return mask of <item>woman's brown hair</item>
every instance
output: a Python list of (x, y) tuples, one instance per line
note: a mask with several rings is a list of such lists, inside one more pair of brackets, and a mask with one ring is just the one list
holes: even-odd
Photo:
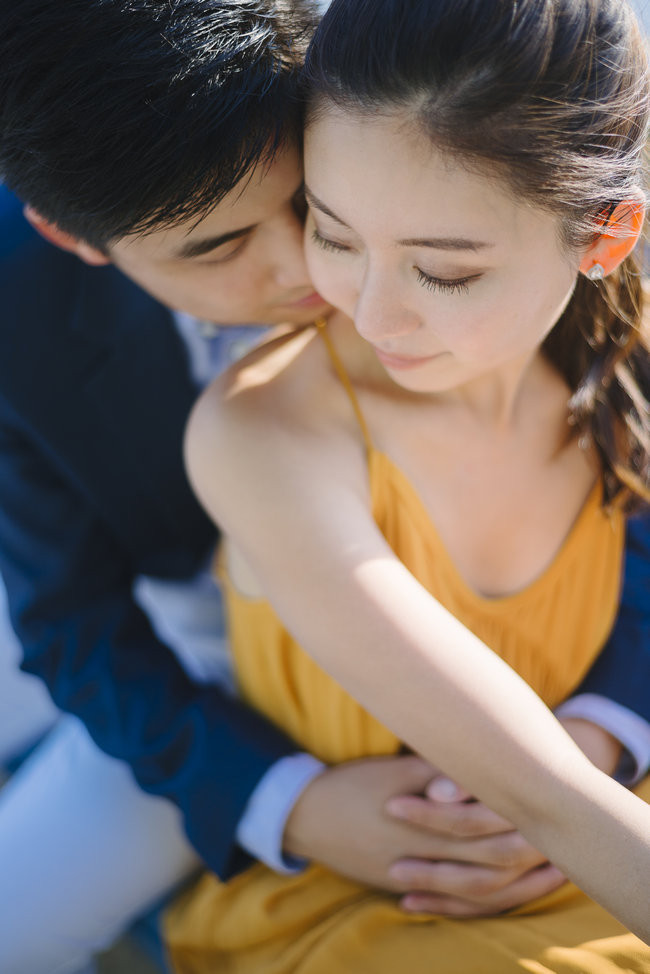
[[(650, 75), (644, 39), (626, 0), (333, 0), (310, 46), (304, 73), (312, 112), (327, 99), (366, 114), (401, 112), (422, 127), (439, 147), (453, 154), (461, 165), (499, 173), (518, 196), (558, 215), (565, 246), (581, 253), (602, 230), (616, 234), (609, 221), (617, 206), (645, 192), (645, 154), (650, 116)], [(577, 435), (594, 443), (603, 468), (605, 504), (619, 504), (629, 511), (650, 500), (650, 334), (637, 258), (631, 256), (602, 282), (593, 283), (581, 275), (566, 310), (547, 339), (544, 349), (571, 387), (570, 420)]]

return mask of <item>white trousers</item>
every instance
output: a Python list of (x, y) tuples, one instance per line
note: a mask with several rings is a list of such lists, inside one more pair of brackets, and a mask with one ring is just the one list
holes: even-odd
[(6, 974), (71, 974), (87, 966), (93, 954), (111, 944), (134, 920), (195, 869), (199, 862), (183, 832), (178, 811), (168, 802), (141, 792), (126, 765), (103, 754), (93, 743), (82, 723), (66, 716), (0, 792), (0, 970)]
[[(194, 871), (200, 863), (185, 836), (177, 809), (168, 801), (145, 794), (137, 785), (128, 766), (100, 752), (79, 720), (59, 714), (39, 680), (19, 671), (20, 650), (7, 621), (4, 593), (0, 582), (0, 765), (51, 727), (46, 738), (0, 791), (0, 974), (80, 974), (88, 968), (95, 953), (110, 945), (130, 924)], [(209, 590), (180, 593), (174, 619), (157, 618), (155, 603), (174, 608), (174, 585), (142, 582), (139, 598), (171, 643), (174, 625), (187, 633), (190, 626), (182, 618), (185, 611), (194, 629), (189, 658), (184, 661), (195, 677), (220, 682), (227, 668), (218, 634), (221, 624), (221, 606)]]

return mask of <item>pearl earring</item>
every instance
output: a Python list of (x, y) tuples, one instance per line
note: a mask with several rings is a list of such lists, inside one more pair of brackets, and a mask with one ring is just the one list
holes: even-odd
[(599, 263), (594, 263), (589, 269), (586, 273), (586, 276), (590, 281), (595, 282), (603, 280), (605, 274), (603, 266)]

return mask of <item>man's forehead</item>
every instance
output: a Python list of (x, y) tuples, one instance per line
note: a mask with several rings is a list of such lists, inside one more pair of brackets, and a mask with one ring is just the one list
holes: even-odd
[(196, 256), (195, 251), (200, 248), (204, 241), (214, 240), (229, 234), (239, 232), (252, 225), (243, 223), (237, 219), (240, 211), (243, 217), (243, 210), (230, 207), (222, 211), (221, 204), (217, 204), (202, 216), (198, 216), (178, 224), (167, 225), (142, 233), (123, 238), (118, 243), (118, 248), (153, 257), (181, 259)]
[(270, 164), (259, 166), (237, 184), (228, 194), (205, 213), (175, 225), (164, 227), (119, 241), (153, 258), (190, 259), (201, 255), (233, 239), (244, 236), (271, 217), (299, 191), (302, 185), (302, 166), (297, 152), (286, 151)]

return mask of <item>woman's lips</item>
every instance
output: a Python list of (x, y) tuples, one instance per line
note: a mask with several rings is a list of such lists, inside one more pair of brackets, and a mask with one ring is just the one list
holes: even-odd
[(445, 353), (435, 353), (437, 354), (421, 357), (413, 357), (401, 356), (386, 352), (376, 347), (375, 348), (376, 354), (380, 362), (387, 368), (398, 370), (405, 370), (417, 368), (439, 357)]

